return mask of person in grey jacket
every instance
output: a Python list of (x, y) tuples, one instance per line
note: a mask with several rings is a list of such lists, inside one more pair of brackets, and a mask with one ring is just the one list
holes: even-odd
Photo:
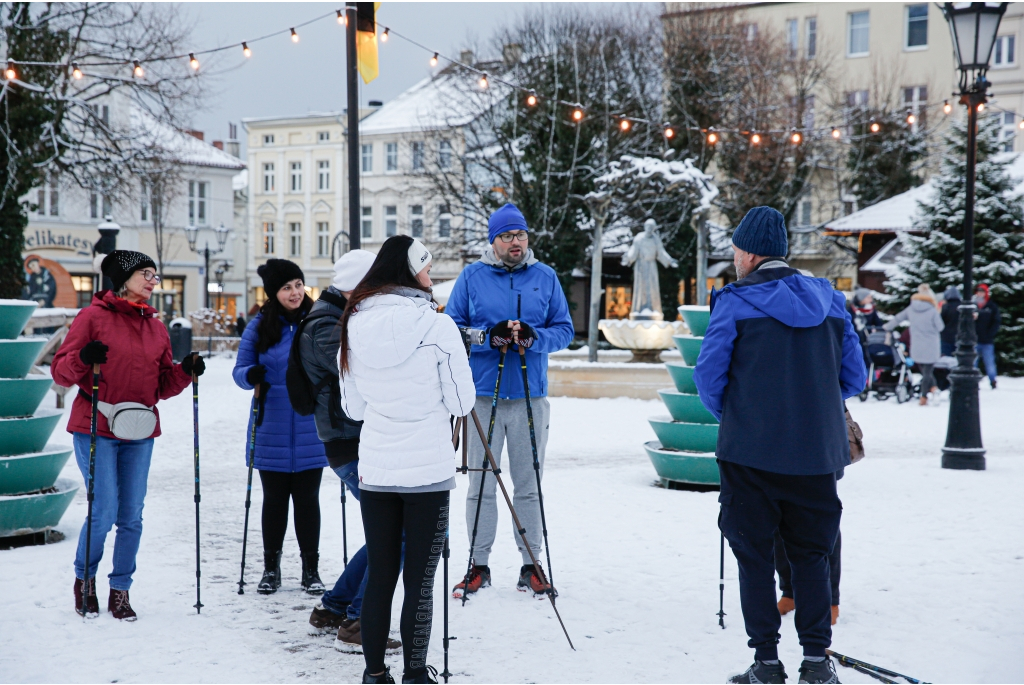
[(937, 391), (933, 372), (933, 368), (941, 355), (940, 334), (945, 327), (938, 307), (934, 293), (927, 284), (921, 284), (911, 299), (911, 304), (883, 326), (886, 331), (891, 331), (904, 322), (909, 322), (911, 335), (910, 355), (922, 371), (920, 405), (928, 404), (928, 395)]

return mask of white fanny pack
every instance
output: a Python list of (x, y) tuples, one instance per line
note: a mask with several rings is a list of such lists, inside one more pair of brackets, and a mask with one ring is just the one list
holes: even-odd
[[(157, 417), (153, 407), (149, 407), (141, 403), (125, 402), (114, 404), (98, 401), (97, 408), (107, 419), (110, 431), (120, 440), (140, 440), (149, 438), (156, 429)], [(80, 393), (91, 402), (91, 397), (84, 392)]]

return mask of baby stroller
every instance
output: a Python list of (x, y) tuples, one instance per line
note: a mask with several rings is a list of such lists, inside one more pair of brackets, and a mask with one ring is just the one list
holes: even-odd
[(898, 403), (908, 402), (914, 395), (915, 390), (906, 356), (901, 342), (887, 343), (887, 333), (877, 326), (866, 330), (865, 353), (865, 362), (868, 367), (868, 377), (866, 387), (859, 395), (860, 401), (866, 401), (873, 391), (877, 400), (886, 400), (891, 395), (895, 396)]

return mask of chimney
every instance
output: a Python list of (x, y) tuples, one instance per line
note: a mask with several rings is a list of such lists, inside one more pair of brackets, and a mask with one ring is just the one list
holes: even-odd
[(224, 145), (223, 141), (212, 141), (212, 146), (218, 149), (223, 151), (224, 149)]
[(459, 61), (464, 64), (473, 66), (474, 62), (474, 54), (472, 50), (465, 49), (460, 52), (460, 57)]
[(205, 140), (204, 139), (204, 133), (201, 131), (186, 129), (184, 132), (196, 138), (201, 141)]
[(510, 43), (503, 46), (503, 61), (506, 67), (510, 67), (521, 61), (523, 54), (523, 49), (521, 44), (517, 43)]

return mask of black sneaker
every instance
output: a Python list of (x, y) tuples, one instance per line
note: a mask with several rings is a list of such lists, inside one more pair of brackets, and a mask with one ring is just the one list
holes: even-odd
[(419, 684), (436, 684), (437, 671), (432, 665), (427, 665), (426, 667), (417, 672), (403, 674), (402, 684), (410, 683)]
[(994, 379), (990, 379), (990, 388), (994, 390), (995, 389), (997, 388), (997, 381)]
[(325, 634), (335, 632), (346, 618), (346, 613), (337, 614), (319, 603), (314, 608), (309, 618), (309, 622), (312, 627), (311, 634)]
[(787, 674), (785, 673), (784, 666), (781, 662), (774, 664), (769, 664), (759, 660), (755, 660), (754, 664), (743, 673), (732, 677), (726, 682), (731, 683), (737, 683), (752, 684), (756, 683), (773, 684), (782, 684), (786, 683)]
[(823, 661), (813, 661), (803, 660), (799, 669), (799, 683), (816, 684), (836, 684), (840, 683), (833, 664), (830, 658), (826, 656)]
[(362, 678), (362, 683), (367, 684), (392, 684), (396, 683), (390, 673), (390, 668), (386, 667), (384, 673), (374, 676), (369, 674), (368, 670), (364, 670)]
[(302, 569), (301, 586), (306, 593), (311, 595), (318, 596), (324, 594), (326, 589), (318, 573), (318, 554), (307, 555), (302, 557)]
[(275, 552), (265, 552), (265, 570), (256, 591), (260, 594), (267, 595), (275, 593), (281, 586), (281, 573), (280, 564), (282, 553), (280, 550)]

